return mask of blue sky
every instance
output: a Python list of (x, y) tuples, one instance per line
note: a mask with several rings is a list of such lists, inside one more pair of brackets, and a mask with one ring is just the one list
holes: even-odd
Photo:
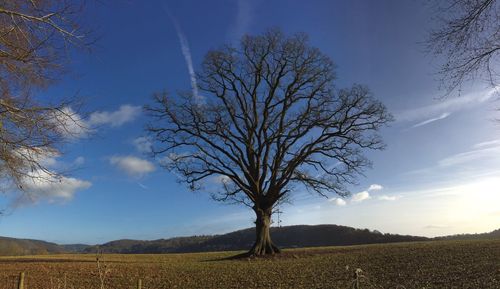
[(71, 52), (71, 72), (54, 86), (40, 94), (40, 98), (55, 99), (78, 94), (85, 102), (81, 120), (95, 128), (93, 135), (71, 139), (64, 150), (65, 155), (50, 160), (55, 167), (71, 169), (71, 175), (58, 187), (33, 188), (32, 200), (18, 199), (16, 193), (5, 193), (0, 203), (8, 212), (0, 218), (0, 235), (48, 240), (60, 243), (100, 243), (120, 238), (153, 239), (184, 235), (223, 233), (252, 226), (254, 217), (247, 208), (213, 202), (204, 192), (191, 193), (183, 184), (177, 183), (175, 175), (160, 168), (157, 162), (144, 153), (149, 147), (143, 129), (147, 121), (141, 106), (151, 102), (151, 94), (165, 89), (172, 93), (191, 89), (190, 64), (196, 72), (206, 52), (225, 43), (237, 43), (241, 35), (261, 33), (271, 27), (278, 27), (287, 33), (306, 32), (311, 44), (319, 48), (337, 63), (338, 88), (360, 83), (368, 86), (377, 98), (383, 101), (397, 120), (382, 132), (387, 150), (367, 153), (374, 165), (352, 190), (353, 196), (343, 199), (333, 195), (328, 199), (300, 191), (294, 192), (293, 202), (282, 206), (282, 224), (336, 224), (375, 229), (385, 232), (430, 236), (491, 231), (500, 227), (500, 195), (500, 126), (491, 120), (497, 116), (494, 91), (479, 81), (465, 85), (459, 97), (455, 93), (444, 99), (435, 74), (441, 60), (425, 53), (421, 44), (432, 27), (430, 8), (418, 1), (297, 1), (230, 0), (190, 1), (110, 1), (102, 3), (90, 3), (81, 21), (96, 30), (99, 40), (93, 53)]

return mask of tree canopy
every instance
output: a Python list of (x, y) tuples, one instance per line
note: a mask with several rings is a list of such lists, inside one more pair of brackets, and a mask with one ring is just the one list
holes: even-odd
[(294, 189), (302, 186), (323, 196), (331, 192), (344, 196), (349, 193), (346, 185), (355, 183), (356, 178), (370, 163), (363, 154), (363, 149), (380, 149), (384, 147), (377, 131), (392, 119), (382, 103), (374, 98), (365, 86), (357, 85), (347, 89), (334, 88), (335, 66), (329, 57), (308, 44), (306, 35), (302, 34), (286, 37), (281, 31), (272, 30), (260, 36), (244, 36), (239, 47), (227, 46), (207, 53), (199, 75), (200, 97), (185, 93), (173, 98), (162, 92), (154, 96), (154, 104), (145, 108), (154, 117), (148, 130), (156, 141), (155, 154), (166, 156), (165, 166), (179, 173), (182, 179), (194, 190), (203, 188), (203, 182), (211, 178), (220, 180), (220, 190), (213, 192), (214, 199), (245, 204), (256, 212), (257, 240), (250, 253), (255, 256), (280, 251), (272, 244), (269, 234), (270, 216), (276, 203), (290, 195)]
[(500, 51), (500, 2), (496, 0), (450, 0), (437, 3), (438, 28), (432, 31), (427, 42), (429, 50), (438, 55), (445, 56), (445, 61), (440, 70), (443, 85), (448, 93), (460, 87), (466, 81), (479, 78), (485, 79), (495, 88), (499, 83), (499, 74), (498, 70)]
[(0, 168), (1, 188), (5, 190), (13, 187), (25, 191), (27, 182), (58, 181), (60, 174), (48, 168), (50, 159), (61, 154), (61, 144), (74, 133), (82, 130), (80, 119), (71, 106), (73, 102), (70, 97), (66, 101), (57, 100), (51, 101), (49, 97), (40, 97), (38, 93), (56, 80), (66, 67), (68, 49), (72, 47), (88, 47), (84, 40), (85, 33), (78, 26), (78, 16), (82, 6), (76, 1), (40, 0), (10, 0), (0, 2)]

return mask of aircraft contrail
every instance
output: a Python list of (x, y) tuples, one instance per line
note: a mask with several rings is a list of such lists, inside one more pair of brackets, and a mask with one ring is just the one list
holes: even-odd
[(180, 26), (176, 18), (171, 14), (169, 10), (165, 3), (164, 9), (174, 26), (180, 43), (182, 53), (184, 57), (190, 78), (191, 85), (193, 97), (196, 103), (200, 103), (203, 102), (203, 97), (199, 95), (196, 75), (193, 66), (192, 58), (189, 46), (187, 39)]

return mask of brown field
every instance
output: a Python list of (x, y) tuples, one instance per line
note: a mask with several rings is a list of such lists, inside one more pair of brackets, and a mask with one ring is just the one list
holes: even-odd
[(95, 255), (64, 255), (9, 257), (0, 257), (0, 289), (17, 289), (17, 277), (22, 270), (26, 273), (25, 289), (42, 289), (65, 288), (69, 289), (100, 288), (102, 279), (106, 288), (136, 288), (137, 280), (142, 279), (144, 289), (177, 288), (353, 288), (354, 273), (358, 267), (364, 271), (359, 275), (360, 288), (496, 288), (500, 288), (500, 240), (492, 241), (444, 241), (316, 248), (287, 250), (279, 256), (261, 259), (223, 260), (238, 252), (148, 255), (102, 255), (100, 265), (101, 269), (99, 274)]

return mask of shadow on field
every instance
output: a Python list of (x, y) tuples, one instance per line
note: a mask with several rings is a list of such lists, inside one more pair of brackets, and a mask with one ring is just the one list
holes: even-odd
[(233, 260), (240, 261), (263, 260), (269, 260), (284, 259), (295, 258), (295, 259), (299, 258), (299, 255), (305, 255), (304, 252), (284, 252), (282, 251), (281, 253), (269, 254), (271, 255), (257, 256), (253, 255), (248, 252), (241, 253), (236, 255), (226, 257), (209, 259), (202, 261), (203, 262), (231, 261)]
[(201, 261), (204, 262), (215, 262), (219, 261), (238, 260), (247, 260), (255, 258), (256, 257), (249, 256), (251, 255), (247, 252), (243, 253), (241, 253), (236, 255), (225, 257), (208, 259), (206, 260)]

